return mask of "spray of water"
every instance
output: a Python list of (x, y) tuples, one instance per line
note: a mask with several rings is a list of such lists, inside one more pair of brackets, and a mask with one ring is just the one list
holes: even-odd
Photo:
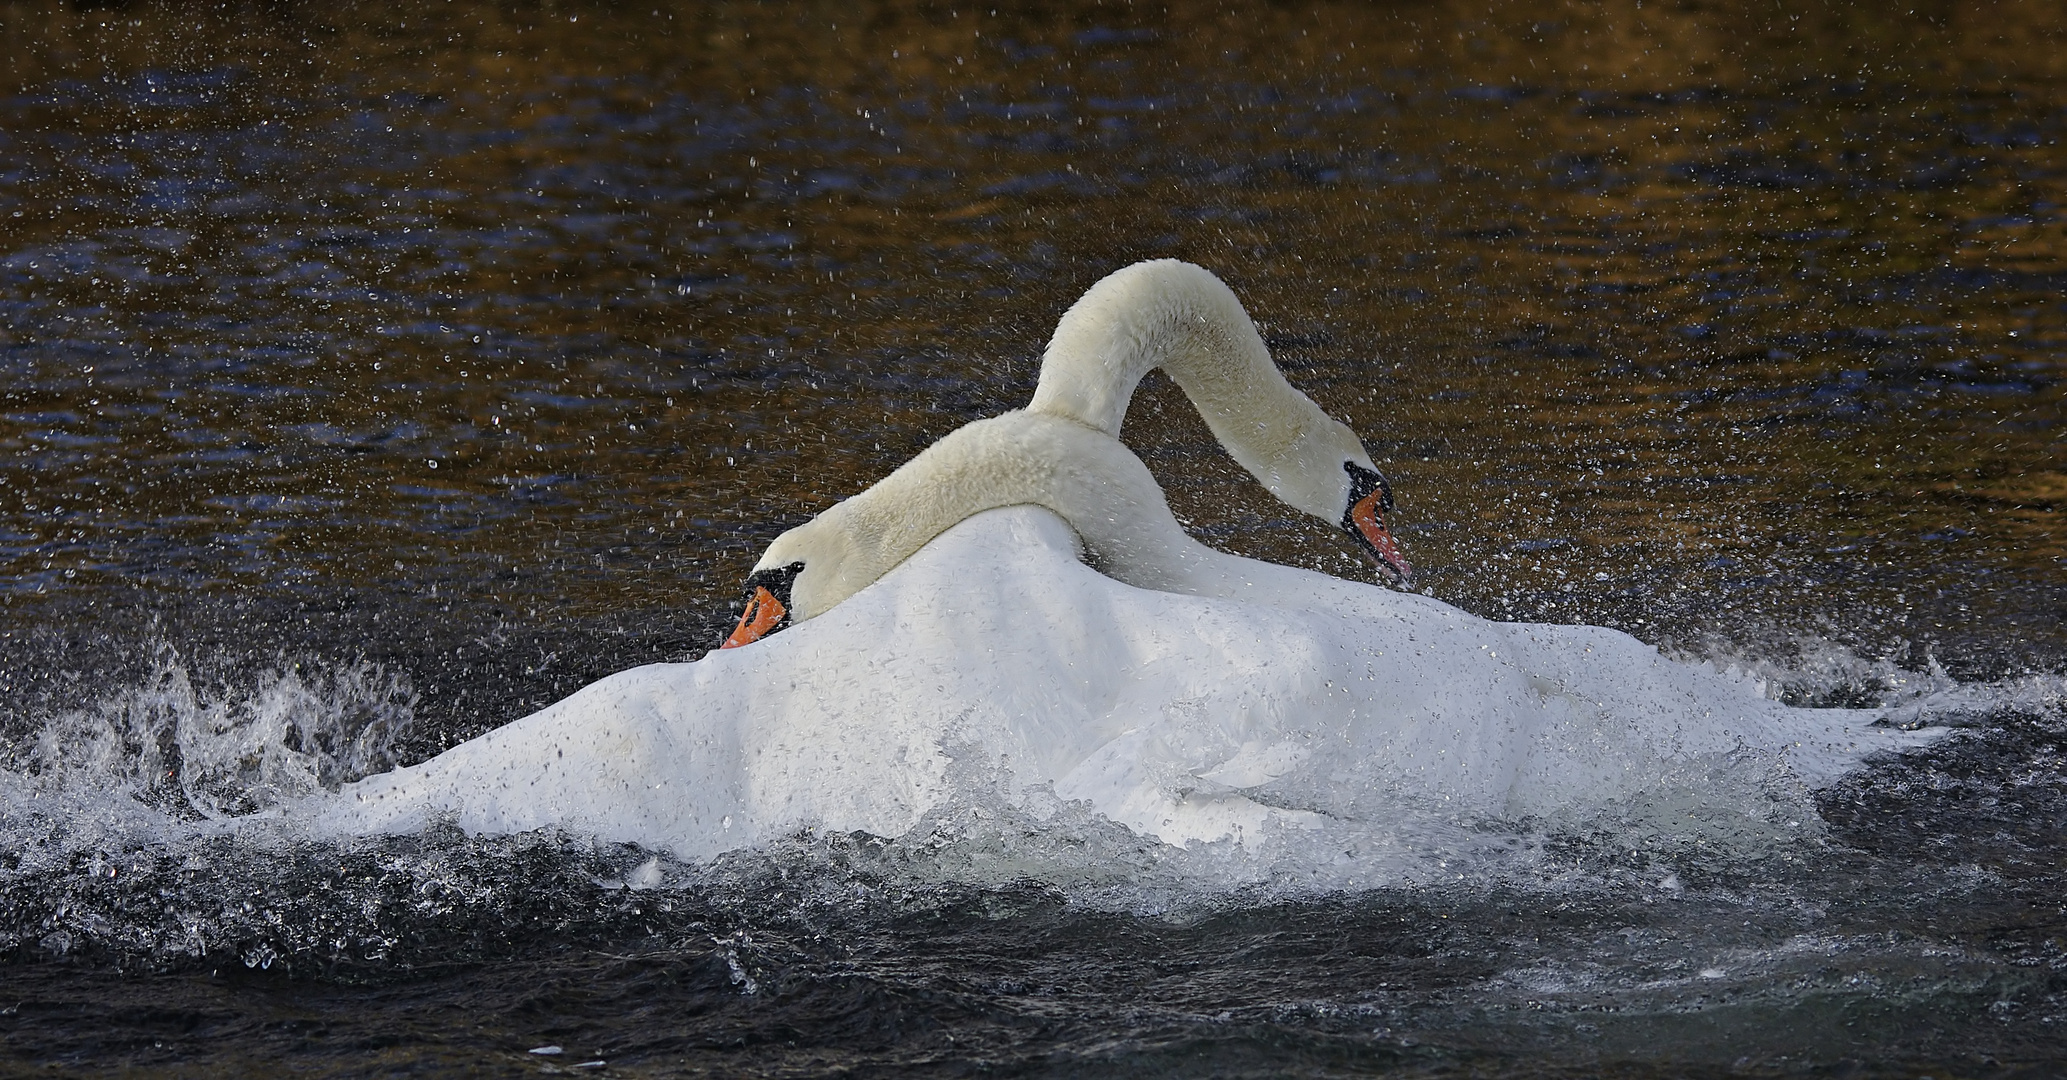
[(161, 643), (150, 647), (151, 660), (141, 680), (49, 717), (34, 738), (2, 760), (14, 783), (53, 797), (101, 796), (127, 799), (178, 817), (218, 820), (269, 809), (396, 765), (395, 746), (411, 725), (416, 697), (407, 680), (365, 660), (342, 667), (284, 659), (243, 687), (200, 688), (174, 647)]
[[(0, 956), (90, 955), (146, 967), (286, 964), (295, 970), (392, 970), (520, 950), (531, 943), (639, 935), (737, 937), (745, 925), (989, 897), (983, 903), (1062, 902), (1106, 910), (1172, 914), (1373, 889), (1484, 888), (1567, 891), (1632, 888), (1674, 896), (1705, 868), (1799, 856), (1825, 842), (1815, 799), (1771, 757), (1751, 750), (1683, 762), (1630, 798), (1566, 817), (1514, 821), (1466, 819), (1403, 803), (1395, 815), (1282, 829), (1261, 844), (1209, 843), (1180, 848), (1142, 837), (1051, 791), (1018, 785), (973, 754), (956, 760), (948, 797), (902, 837), (802, 831), (698, 865), (555, 828), (511, 837), (472, 837), (440, 821), (409, 836), (312, 836), (302, 810), (351, 780), (394, 767), (417, 701), (406, 679), (372, 664), (283, 659), (237, 684), (204, 684), (171, 646), (158, 645), (134, 682), (50, 712), (0, 759)], [(1933, 722), (2013, 708), (2067, 716), (2067, 679), (2034, 676), (1999, 684), (1971, 684), (1871, 663), (1822, 643), (1806, 643), (1802, 667), (1725, 655), (1718, 665), (1764, 681), (1773, 695), (1855, 694), (1877, 679), (1877, 700)]]

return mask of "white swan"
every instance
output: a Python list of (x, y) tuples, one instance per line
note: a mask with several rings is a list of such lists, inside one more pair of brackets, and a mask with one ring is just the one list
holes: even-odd
[[(1064, 315), (1051, 339), (1027, 415), (1062, 420), (1117, 438), (1131, 397), (1144, 374), (1160, 366), (1183, 389), (1230, 454), (1284, 502), (1345, 530), (1387, 576), (1405, 583), (1412, 570), (1383, 520), (1392, 503), (1389, 487), (1351, 429), (1324, 413), (1283, 378), (1244, 307), (1224, 284), (1201, 267), (1168, 259), (1137, 263), (1101, 279)], [(1145, 587), (1218, 596), (1192, 579), (1203, 550), (1170, 521), (1161, 491), (1132, 456), (1062, 432), (1023, 424), (1009, 428), (1020, 445), (1009, 451), (996, 444), (1002, 428), (953, 433), (884, 480), (771, 543), (747, 582), (745, 611), (723, 647), (738, 647), (823, 613), (877, 579), (947, 528), (982, 510), (1019, 503), (1048, 506), (1070, 521), (1116, 578)], [(1145, 524), (1124, 526), (1080, 516), (1092, 505), (1141, 505)], [(1104, 482), (1122, 485), (1119, 492), (1089, 492)]]
[[(1434, 599), (1215, 552), (1182, 533), (1141, 461), (1110, 435), (1125, 394), (1112, 393), (1052, 411), (1019, 411), (964, 426), (869, 490), (776, 540), (757, 574), (787, 574), (798, 625), (777, 636), (748, 613), (758, 645), (623, 672), (425, 763), (357, 782), (318, 808), (319, 827), (345, 832), (411, 831), (443, 819), (484, 834), (560, 825), (701, 859), (803, 828), (899, 835), (976, 785), (1030, 809), (1059, 796), (1170, 844), (1231, 839), (1252, 853), (1318, 836), (1315, 868), (1422, 833), (1442, 837), (1430, 858), (1439, 865), (1463, 826), (1490, 820), (1578, 814), (1670, 796), (1720, 770), (1758, 786), (1780, 777), (1818, 786), (1878, 751), (1924, 744), (1939, 735), (1875, 726), (1880, 710), (1796, 710), (1766, 699), (1750, 683), (1670, 659), (1609, 628), (1487, 622)], [(1079, 561), (1079, 545), (1090, 547), (1105, 574)], [(1743, 805), (1745, 786), (1709, 793)]]

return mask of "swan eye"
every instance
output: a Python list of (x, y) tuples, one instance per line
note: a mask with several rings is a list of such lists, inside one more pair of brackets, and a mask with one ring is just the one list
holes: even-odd
[(805, 565), (800, 562), (783, 567), (756, 572), (747, 580), (745, 605), (737, 626), (718, 648), (729, 649), (747, 645), (787, 628), (791, 623), (791, 589)]

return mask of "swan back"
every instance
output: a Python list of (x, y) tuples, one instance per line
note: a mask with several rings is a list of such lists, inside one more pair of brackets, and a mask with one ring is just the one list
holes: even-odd
[(1280, 500), (1333, 524), (1340, 524), (1353, 486), (1345, 462), (1377, 473), (1358, 437), (1286, 381), (1244, 308), (1228, 287), (1204, 268), (1169, 258), (1135, 264), (1099, 280), (1062, 318), (1047, 348), (1030, 411), (1070, 419), (1118, 437), (1129, 401), (1143, 375), (1159, 366), (1183, 389), (1224, 447)]

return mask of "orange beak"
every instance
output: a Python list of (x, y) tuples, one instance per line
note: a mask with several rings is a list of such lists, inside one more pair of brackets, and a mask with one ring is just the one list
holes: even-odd
[(1392, 576), (1403, 586), (1411, 582), (1412, 568), (1384, 522), (1381, 501), (1382, 493), (1374, 491), (1357, 502), (1351, 509), (1348, 516), (1355, 534), (1362, 541), (1380, 569)]
[(768, 588), (757, 586), (753, 590), (747, 605), (737, 626), (721, 645), (721, 649), (736, 648), (758, 640), (779, 628), (786, 621), (787, 609)]
[(790, 625), (793, 616), (789, 605), (793, 585), (804, 569), (804, 564), (800, 562), (785, 566), (761, 570), (750, 575), (746, 583), (746, 604), (737, 625), (718, 648), (728, 649), (750, 644), (784, 629)]
[(1385, 523), (1384, 515), (1392, 506), (1389, 487), (1382, 475), (1352, 462), (1345, 462), (1344, 467), (1351, 480), (1351, 502), (1342, 519), (1342, 527), (1361, 543), (1367, 554), (1383, 573), (1393, 578), (1396, 584), (1405, 587), (1412, 581), (1412, 568)]

